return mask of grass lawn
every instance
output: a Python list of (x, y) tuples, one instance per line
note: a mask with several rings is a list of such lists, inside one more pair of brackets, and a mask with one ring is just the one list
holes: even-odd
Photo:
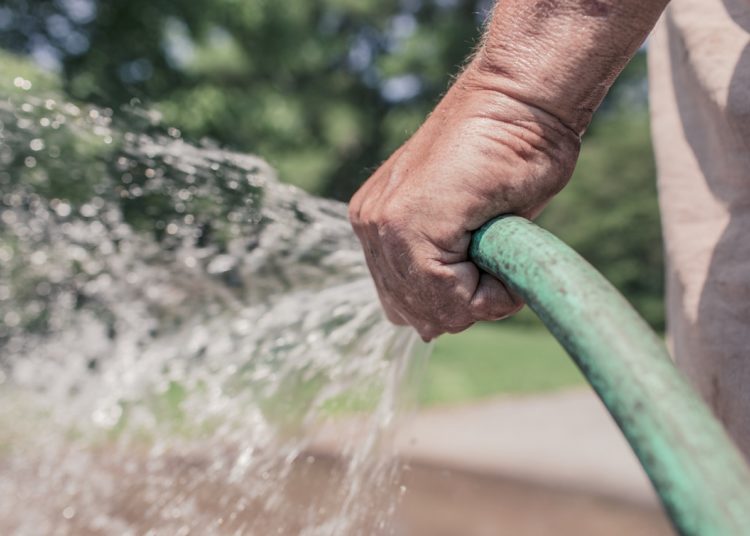
[(572, 386), (585, 384), (583, 377), (565, 352), (540, 323), (524, 324), (507, 322), (479, 324), (460, 334), (442, 336), (438, 341), (428, 364), (419, 395), (420, 405), (453, 404), (501, 394), (519, 394), (541, 392)]

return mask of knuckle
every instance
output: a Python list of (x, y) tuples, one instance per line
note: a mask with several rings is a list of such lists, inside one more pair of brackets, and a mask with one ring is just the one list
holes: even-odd
[(349, 205), (348, 210), (348, 217), (350, 222), (353, 226), (357, 226), (361, 223), (360, 216), (360, 204), (352, 200)]
[(472, 305), (475, 310), (480, 311), (484, 311), (491, 310), (497, 308), (497, 304), (492, 301), (485, 293), (479, 293), (472, 301)]
[[(434, 275), (440, 285), (449, 292), (457, 288), (461, 281), (461, 277), (457, 274), (453, 272), (445, 271), (440, 271)], [(462, 300), (459, 296), (455, 296), (454, 301)]]
[(406, 218), (397, 207), (393, 207), (392, 204), (387, 204), (382, 207), (375, 221), (377, 227), (378, 235), (382, 238), (386, 238), (397, 235), (409, 224)]
[(462, 308), (458, 308), (449, 303), (447, 306), (435, 308), (433, 308), (431, 317), (432, 323), (441, 332), (456, 333), (464, 330), (474, 322)]

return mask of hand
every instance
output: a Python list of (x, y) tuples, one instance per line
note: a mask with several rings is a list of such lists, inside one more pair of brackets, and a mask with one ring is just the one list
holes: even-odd
[(350, 220), (361, 242), (385, 312), (392, 323), (412, 325), (426, 341), (446, 332), (460, 332), (477, 321), (499, 319), (517, 312), (524, 304), (498, 280), (481, 272), (469, 259), (468, 253), (472, 232), (495, 216), (511, 213), (532, 219), (568, 181), (575, 165), (580, 142), (578, 134), (552, 115), (498, 91), (493, 79), (497, 75), (469, 65), (421, 128), (367, 180), (350, 202)]

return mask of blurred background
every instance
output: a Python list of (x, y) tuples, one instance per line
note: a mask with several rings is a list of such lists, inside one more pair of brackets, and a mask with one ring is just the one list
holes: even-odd
[[(165, 123), (176, 128), (188, 139), (209, 138), (229, 148), (260, 155), (278, 169), (281, 179), (318, 195), (345, 201), (383, 160), (418, 128), (477, 43), (492, 0), (123, 0), (5, 0), (0, 8), (0, 70), (10, 73), (30, 69), (43, 71), (43, 84), (62, 90), (71, 99), (115, 109), (132, 104), (160, 112)], [(580, 161), (570, 184), (538, 221), (569, 243), (609, 278), (657, 330), (664, 330), (662, 256), (648, 118), (645, 54), (642, 50), (619, 79), (586, 134)], [(498, 334), (496, 326), (480, 326), (465, 334), (440, 339), (423, 391), (424, 402), (449, 402), (501, 392), (542, 390), (581, 381), (577, 374), (527, 311), (500, 329), (510, 357), (507, 362), (494, 356)]]
[[(106, 110), (139, 109), (158, 113), (163, 123), (188, 140), (211, 140), (226, 148), (259, 155), (277, 169), (281, 179), (313, 194), (346, 202), (368, 175), (419, 127), (477, 43), (493, 0), (3, 0), (0, 4), (0, 86), (11, 92), (33, 82), (34, 91), (62, 93), (71, 102), (92, 103)], [(570, 185), (553, 201), (538, 221), (581, 253), (617, 287), (656, 330), (664, 332), (662, 245), (649, 129), (645, 49), (636, 56), (614, 86), (585, 136), (580, 160)], [(448, 409), (500, 395), (532, 395), (542, 398), (563, 388), (584, 386), (583, 379), (559, 346), (528, 310), (503, 323), (479, 325), (462, 334), (440, 338), (426, 369), (418, 400), (423, 407)], [(157, 202), (143, 197), (128, 204), (135, 222), (141, 213), (150, 215), (142, 222), (160, 233)], [(23, 158), (3, 163), (5, 175), (33, 181)], [(567, 405), (573, 413), (592, 412), (590, 402), (573, 399), (552, 399), (544, 406)], [(62, 198), (72, 195), (75, 186), (64, 179), (50, 182)], [(570, 495), (564, 514), (574, 521), (583, 500)], [(629, 533), (603, 529), (614, 514), (609, 505), (602, 525), (592, 525), (592, 534)], [(536, 466), (545, 453), (533, 461), (506, 451), (508, 462)], [(593, 415), (594, 426), (609, 426), (600, 414)], [(571, 438), (561, 449), (578, 450), (575, 438)], [(558, 416), (551, 414), (539, 421), (554, 424)], [(471, 420), (454, 414), (447, 422)], [(429, 420), (422, 437), (431, 438)], [(507, 426), (521, 426), (510, 415)], [(627, 458), (626, 447), (612, 446)], [(527, 440), (536, 441), (533, 429)]]

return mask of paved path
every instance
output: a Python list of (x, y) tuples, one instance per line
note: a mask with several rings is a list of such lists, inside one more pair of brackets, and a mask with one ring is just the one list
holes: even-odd
[[(519, 397), (502, 397), (456, 407), (436, 408), (421, 411), (411, 418), (397, 436), (398, 451), (402, 457), (436, 466), (522, 480), (564, 489), (568, 489), (648, 504), (656, 504), (656, 497), (646, 476), (619, 430), (599, 400), (590, 389), (577, 389), (549, 394)], [(330, 452), (344, 434), (340, 424), (323, 432), (316, 442), (317, 446)]]
[(398, 438), (399, 450), (405, 457), (445, 466), (535, 481), (541, 483), (649, 503), (657, 500), (645, 474), (621, 433), (598, 398), (587, 388), (538, 396), (499, 398), (460, 407), (431, 409), (418, 413)]

